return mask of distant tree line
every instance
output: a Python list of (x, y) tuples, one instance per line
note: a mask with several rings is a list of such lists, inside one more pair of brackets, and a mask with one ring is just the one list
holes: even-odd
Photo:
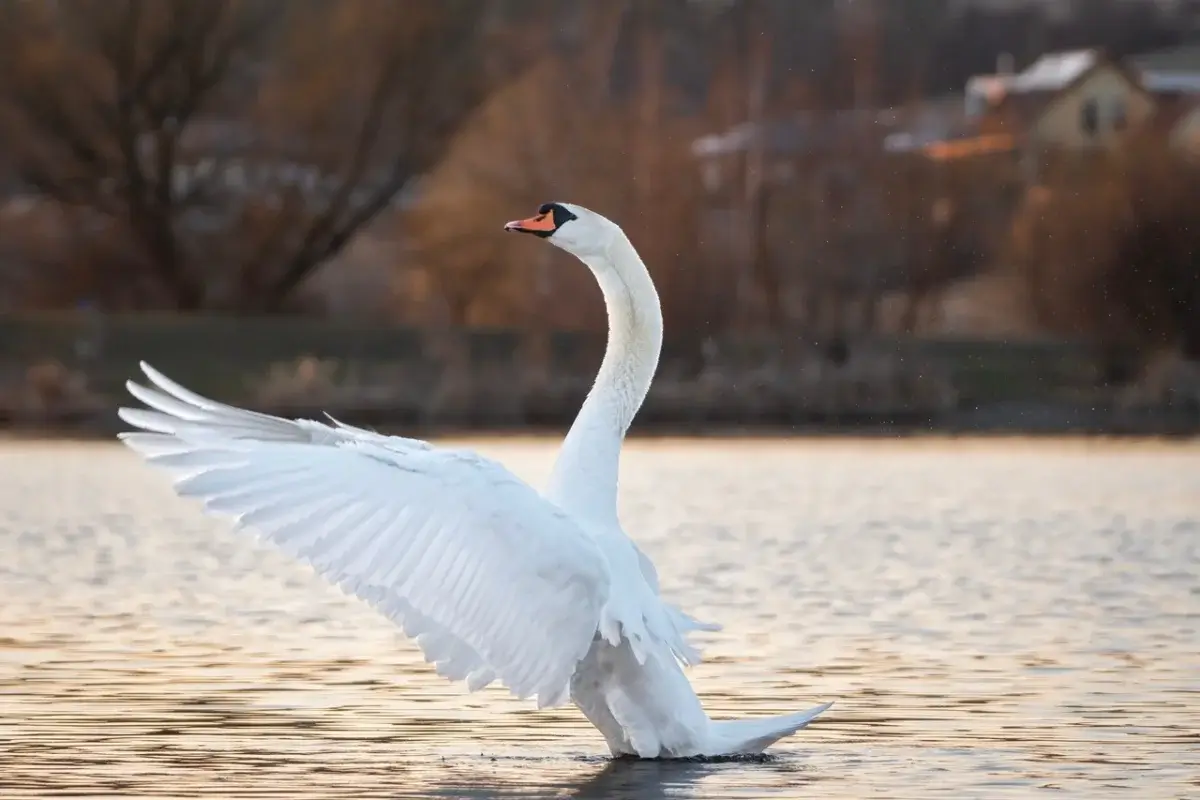
[(395, 316), (438, 323), (601, 328), (604, 318), (587, 276), (556, 252), (497, 235), (496, 223), (548, 199), (573, 199), (603, 209), (630, 230), (655, 272), (672, 334), (694, 341), (747, 325), (809, 336), (816, 323), (841, 333), (878, 328), (883, 294), (908, 297), (899, 327), (915, 331), (918, 308), (951, 284), (989, 271), (1013, 274), (1026, 286), (1039, 325), (1054, 332), (1130, 336), (1197, 349), (1194, 171), (1178, 163), (1118, 154), (1087, 170), (1065, 169), (1039, 194), (1025, 196), (1016, 175), (992, 165), (936, 173), (914, 159), (867, 163), (881, 225), (824, 217), (801, 237), (794, 221), (815, 219), (800, 200), (763, 204), (756, 186), (764, 167), (749, 153), (741, 209), (776, 237), (742, 259), (715, 260), (712, 205), (689, 145), (702, 134), (795, 113), (892, 106), (960, 90), (971, 74), (992, 71), (1005, 52), (1019, 68), (1046, 50), (1100, 44), (1118, 56), (1178, 43), (1186, 35), (1178, 19), (1156, 4), (1090, 0), (1064, 21), (1029, 8), (1001, 13), (947, 0), (415, 0), (401, 4), (356, 0), (81, 0), (35, 3), (0, 0), (0, 289), (14, 307), (63, 308), (85, 301), (101, 309), (217, 310), (244, 313), (320, 311), (321, 298), (305, 292), (312, 275), (335, 267), (355, 238), (383, 225), (397, 232)]

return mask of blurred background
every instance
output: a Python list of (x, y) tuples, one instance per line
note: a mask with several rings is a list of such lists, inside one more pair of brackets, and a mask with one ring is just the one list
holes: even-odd
[(621, 223), (649, 265), (663, 300), (668, 335), (658, 380), (635, 429), (695, 432), (728, 429), (1084, 431), (1187, 434), (1200, 430), (1200, 1), (1175, 0), (0, 0), (0, 419), (10, 428), (109, 433), (119, 424), (112, 411), (141, 358), (207, 395), (277, 413), (338, 416), (384, 427), (518, 429), (567, 423), (588, 389), (604, 345), (604, 305), (588, 271), (557, 250), (500, 229), (550, 199), (582, 203)]
[[(0, 796), (443, 797), (1037, 797), (1054, 788), (1072, 796), (1197, 797), (1200, 775), (1195, 719), (1200, 608), (1200, 441), (841, 437), (814, 434), (1069, 433), (1194, 437), (1200, 430), (1200, 0), (0, 0), (0, 439)], [(393, 624), (281, 553), (257, 546), (173, 496), (166, 481), (111, 440), (141, 358), (192, 389), (235, 405), (416, 435), (461, 437), (539, 487), (599, 365), (606, 335), (603, 299), (588, 269), (558, 249), (501, 228), (555, 199), (586, 205), (621, 223), (648, 264), (663, 302), (667, 337), (657, 379), (633, 429), (644, 434), (763, 433), (761, 438), (639, 440), (622, 452), (621, 519), (660, 574), (663, 597), (726, 629), (697, 637), (706, 660), (688, 673), (714, 718), (786, 713), (836, 699), (834, 708), (766, 764), (609, 764), (600, 737), (573, 709), (534, 712), (497, 687), (471, 696), (439, 677)], [(496, 441), (475, 432), (551, 432)]]

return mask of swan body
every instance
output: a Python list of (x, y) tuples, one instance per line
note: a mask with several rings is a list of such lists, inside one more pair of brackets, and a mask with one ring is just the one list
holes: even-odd
[(701, 660), (688, 633), (720, 627), (697, 621), (661, 598), (654, 564), (622, 530), (617, 517), (617, 477), (622, 440), (654, 377), (662, 341), (662, 316), (653, 282), (631, 243), (615, 223), (575, 204), (544, 204), (536, 216), (507, 224), (507, 230), (534, 234), (574, 254), (592, 270), (604, 294), (611, 331), (596, 381), (566, 437), (545, 491), (540, 494), (498, 463), (469, 451), (435, 447), (423, 441), (384, 435), (338, 422), (285, 419), (237, 408), (197, 395), (143, 363), (151, 388), (129, 381), (128, 390), (145, 408), (120, 408), (120, 418), (139, 430), (119, 437), (152, 464), (172, 472), (177, 494), (201, 499), (207, 511), (228, 515), (382, 612), (414, 639), (438, 673), (475, 691), (497, 680), (520, 698), (534, 698), (539, 708), (573, 702), (603, 735), (612, 754), (662, 758), (755, 754), (805, 726), (830, 704), (792, 715), (733, 721), (710, 720), (682, 669)]

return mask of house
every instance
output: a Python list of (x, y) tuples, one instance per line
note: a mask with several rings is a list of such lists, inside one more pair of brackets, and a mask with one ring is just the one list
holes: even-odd
[(1188, 44), (1133, 56), (1127, 60), (1138, 73), (1145, 89), (1157, 97), (1187, 95), (1200, 96), (1200, 44)]
[[(854, 109), (828, 112), (802, 111), (758, 124), (749, 122), (694, 140), (691, 150), (700, 167), (708, 209), (706, 227), (711, 238), (709, 250), (737, 252), (747, 244), (751, 222), (745, 200), (752, 191), (753, 165), (758, 163), (763, 185), (774, 200), (785, 197), (805, 210), (794, 215), (811, 223), (826, 216), (842, 218), (869, 216), (876, 201), (869, 185), (884, 153), (883, 140), (897, 128), (898, 116), (895, 110)], [(806, 224), (804, 234), (819, 236), (810, 230)]]
[(1138, 73), (1143, 85), (1156, 101), (1156, 111), (1149, 121), (1150, 134), (1158, 140), (1166, 142), (1171, 148), (1188, 152), (1200, 157), (1200, 43), (1191, 43), (1132, 56), (1127, 60)]
[(1107, 56), (1101, 49), (1085, 49), (1044, 55), (1019, 73), (978, 76), (967, 83), (966, 112), (978, 119), (982, 134), (1008, 133), (1018, 138), (1027, 152), (1036, 153), (1053, 149), (1085, 150), (1109, 146), (1117, 142), (1127, 130), (1140, 126), (1155, 112), (1155, 97), (1142, 86), (1139, 72), (1131, 66)]
[[(746, 123), (693, 141), (692, 147), (706, 190), (702, 221), (706, 259), (748, 263), (750, 275), (764, 269), (779, 276), (775, 297), (788, 315), (818, 326), (829, 315), (866, 313), (883, 293), (927, 285), (977, 268), (978, 243), (993, 220), (1003, 219), (1009, 198), (1003, 176), (1016, 173), (1013, 136), (1003, 133), (982, 135), (964, 113), (961, 94), (890, 108), (795, 113), (761, 124)], [(738, 287), (743, 302), (753, 303), (759, 289)], [(751, 179), (755, 163), (765, 186)]]
[(833, 111), (802, 111), (763, 124), (743, 123), (723, 132), (704, 136), (692, 142), (692, 154), (700, 163), (705, 185), (709, 192), (716, 194), (731, 186), (740, 187), (744, 168), (743, 160), (751, 153), (762, 154), (767, 180), (785, 183), (800, 177), (811, 180), (814, 188), (858, 174), (870, 169), (874, 162), (893, 154), (927, 151), (945, 141), (974, 138), (974, 125), (964, 118), (961, 98), (952, 96), (929, 99), (913, 106), (876, 109), (848, 109)]

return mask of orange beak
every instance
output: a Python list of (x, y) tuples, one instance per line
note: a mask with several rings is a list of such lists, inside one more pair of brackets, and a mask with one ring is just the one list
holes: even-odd
[(516, 220), (506, 223), (504, 227), (505, 231), (549, 234), (556, 229), (553, 213), (545, 213), (521, 220)]

